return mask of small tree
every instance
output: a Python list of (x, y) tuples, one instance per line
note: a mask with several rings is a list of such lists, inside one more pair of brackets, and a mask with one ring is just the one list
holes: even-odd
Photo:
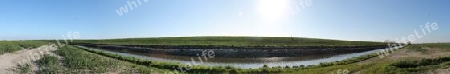
[(269, 68), (268, 65), (264, 64), (263, 67), (264, 68)]
[(289, 69), (291, 67), (287, 65), (286, 64), (285, 69)]

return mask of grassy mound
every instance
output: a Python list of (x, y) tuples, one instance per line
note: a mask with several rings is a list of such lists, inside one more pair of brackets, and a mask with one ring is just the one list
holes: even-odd
[(39, 47), (43, 45), (48, 44), (48, 42), (42, 41), (0, 41), (0, 54), (13, 52), (16, 51), (23, 49), (31, 49)]

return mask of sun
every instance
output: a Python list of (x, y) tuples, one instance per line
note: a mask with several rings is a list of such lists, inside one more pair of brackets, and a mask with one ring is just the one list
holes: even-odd
[(288, 29), (290, 25), (286, 24), (289, 18), (288, 19), (290, 13), (289, 8), (289, 1), (291, 0), (259, 0), (255, 3), (259, 3), (257, 5), (257, 11), (259, 15), (257, 15), (261, 18), (261, 22), (260, 22), (251, 28), (256, 32), (258, 32), (255, 34), (266, 36), (285, 36), (286, 32), (287, 34), (287, 29)]
[(286, 15), (289, 7), (289, 0), (258, 0), (260, 1), (258, 5), (258, 10), (262, 19), (267, 20), (277, 20), (281, 18)]

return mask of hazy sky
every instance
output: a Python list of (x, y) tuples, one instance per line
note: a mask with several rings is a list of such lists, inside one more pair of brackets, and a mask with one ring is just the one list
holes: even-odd
[[(436, 22), (440, 28), (433, 30), (414, 42), (450, 42), (450, 7), (450, 0), (148, 0), (39, 0), (2, 0), (0, 3), (0, 39), (6, 39), (10, 40), (21, 39), (53, 39), (57, 38), (61, 39), (63, 35), (70, 31), (80, 33), (82, 39), (139, 37), (194, 36), (271, 36), (304, 37), (350, 40), (382, 41), (382, 40), (406, 37), (411, 34), (416, 30), (421, 34), (421, 25), (424, 27), (427, 22), (431, 23)], [(120, 16), (116, 10), (127, 5), (128, 12)], [(131, 2), (132, 10), (130, 8), (127, 1)], [(132, 4), (132, 1), (136, 3), (137, 7)]]

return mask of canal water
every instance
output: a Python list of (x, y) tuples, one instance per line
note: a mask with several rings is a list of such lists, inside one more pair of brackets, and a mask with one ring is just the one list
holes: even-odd
[(285, 67), (283, 66), (288, 66), (311, 65), (317, 65), (321, 63), (322, 62), (331, 62), (344, 60), (349, 58), (356, 57), (373, 53), (375, 53), (384, 49), (377, 49), (363, 52), (355, 53), (338, 54), (338, 55), (334, 54), (318, 55), (311, 56), (293, 57), (269, 57), (247, 58), (239, 58), (225, 57), (221, 57), (207, 58), (207, 61), (204, 57), (200, 57), (202, 61), (200, 61), (199, 57), (184, 56), (180, 56), (165, 54), (157, 54), (153, 53), (151, 54), (145, 53), (141, 53), (122, 51), (115, 51), (104, 49), (100, 49), (90, 48), (82, 46), (76, 46), (78, 47), (91, 50), (96, 50), (105, 51), (103, 52), (118, 54), (123, 56), (134, 57), (139, 58), (145, 60), (149, 60), (161, 62), (174, 62), (183, 64), (187, 64), (195, 62), (197, 64), (208, 66), (231, 66), (239, 68), (251, 68), (253, 69), (262, 67), (264, 65), (268, 65), (269, 67), (278, 66)]

